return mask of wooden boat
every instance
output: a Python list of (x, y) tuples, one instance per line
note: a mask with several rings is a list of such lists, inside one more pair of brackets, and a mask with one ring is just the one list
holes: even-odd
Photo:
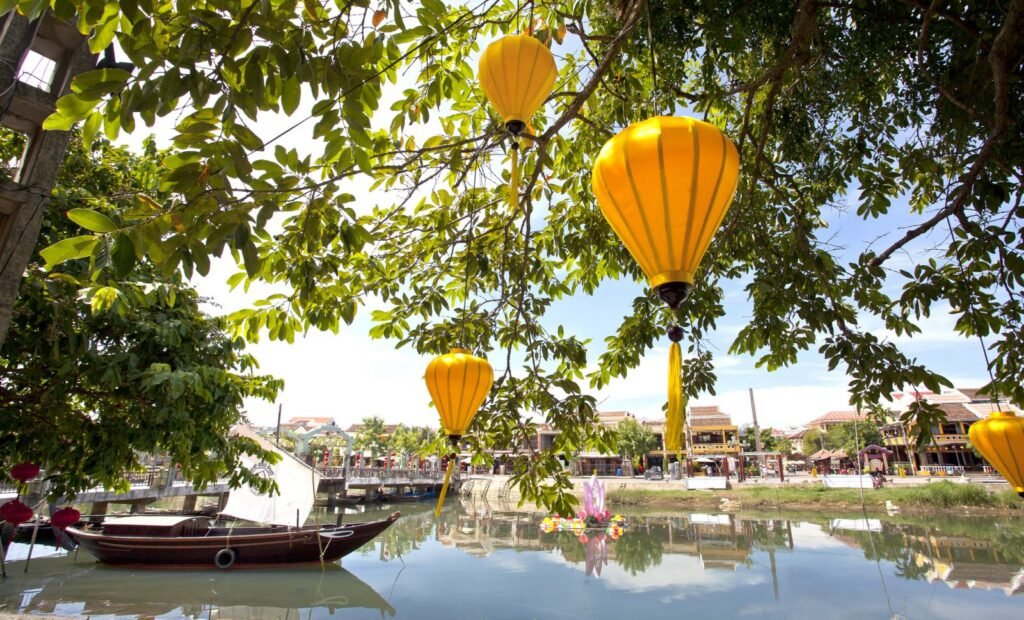
[(338, 525), (291, 527), (282, 526), (250, 527), (214, 526), (207, 517), (187, 516), (138, 515), (108, 520), (102, 524), (68, 528), (68, 533), (89, 553), (105, 564), (120, 566), (144, 566), (164, 568), (247, 568), (334, 562), (363, 545), (385, 530), (401, 516), (395, 511), (385, 519), (373, 522)]

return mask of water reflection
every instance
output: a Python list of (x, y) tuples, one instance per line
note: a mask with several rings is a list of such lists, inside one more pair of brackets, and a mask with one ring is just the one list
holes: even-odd
[[(753, 615), (778, 618), (953, 617), (956, 609), (985, 612), (987, 619), (1019, 617), (1024, 591), (1024, 525), (1014, 520), (940, 520), (837, 518), (758, 518), (729, 514), (632, 511), (629, 528), (617, 539), (604, 530), (542, 532), (543, 514), (480, 501), (461, 505), (451, 502), (436, 520), (430, 506), (403, 505), (405, 516), (378, 538), (328, 570), (144, 572), (105, 568), (80, 557), (77, 563), (67, 557), (34, 559), (27, 576), (18, 560), (8, 565), (9, 579), (0, 583), (0, 611), (124, 617), (201, 618), (324, 618), (343, 608), (346, 616), (467, 617), (466, 609), (487, 611), (468, 615), (501, 618), (542, 617), (651, 617), (677, 608), (681, 600), (696, 617)], [(345, 520), (370, 520), (378, 515), (360, 508), (347, 510)], [(457, 587), (459, 597), (437, 596)], [(335, 514), (320, 514), (320, 520), (334, 522)], [(950, 613), (936, 614), (938, 606)]]
[(55, 613), (81, 615), (152, 616), (222, 618), (235, 617), (281, 617), (307, 609), (320, 608), (332, 613), (337, 609), (364, 608), (379, 610), (381, 615), (395, 616), (396, 610), (371, 587), (345, 569), (335, 565), (324, 571), (318, 569), (256, 570), (222, 572), (208, 571), (136, 571), (106, 567), (90, 562), (74, 562), (67, 556), (33, 560), (28, 574), (12, 571), (9, 579), (17, 584), (19, 592), (0, 598), (0, 605), (26, 613)]

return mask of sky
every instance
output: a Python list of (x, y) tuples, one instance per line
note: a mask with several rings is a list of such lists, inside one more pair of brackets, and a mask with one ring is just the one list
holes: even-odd
[[(370, 307), (363, 306), (354, 323), (336, 334), (312, 331), (289, 344), (264, 340), (249, 346), (264, 372), (284, 379), (286, 385), (275, 403), (249, 399), (246, 404), (248, 418), (257, 425), (274, 425), (280, 406), (283, 421), (300, 416), (331, 416), (344, 428), (374, 414), (389, 423), (436, 426), (439, 418), (430, 405), (422, 374), (430, 358), (410, 350), (395, 350), (393, 343), (368, 338)], [(822, 357), (814, 350), (800, 354), (798, 365), (772, 372), (757, 368), (753, 357), (728, 355), (729, 344), (749, 319), (752, 311), (742, 281), (725, 284), (725, 315), (711, 339), (718, 377), (715, 394), (701, 394), (691, 405), (717, 405), (739, 425), (752, 421), (751, 389), (760, 426), (796, 427), (832, 410), (849, 410), (846, 376), (841, 372), (828, 372)], [(911, 340), (885, 333), (881, 326), (866, 325), (880, 336), (899, 342), (905, 352), (962, 387), (980, 387), (986, 374), (979, 342), (960, 337), (953, 329), (954, 317), (940, 310), (921, 323), (924, 332)], [(602, 342), (629, 312), (632, 299), (641, 294), (643, 283), (613, 281), (603, 284), (593, 296), (579, 295), (554, 305), (545, 324), (562, 324), (580, 337), (592, 339), (587, 359), (593, 364), (602, 351)], [(597, 398), (600, 411), (628, 411), (642, 419), (660, 419), (665, 398), (668, 343), (667, 337), (647, 353), (639, 367), (601, 390), (586, 390)], [(904, 201), (896, 201), (885, 220), (862, 220), (854, 214), (855, 192), (851, 192), (847, 212), (834, 211), (827, 219), (836, 257), (851, 259), (868, 247), (883, 248), (925, 216), (911, 215)], [(209, 275), (192, 281), (202, 294), (215, 300), (207, 311), (227, 313), (246, 306), (269, 289), (254, 284), (249, 294), (229, 290), (225, 282), (237, 269), (228, 258), (215, 261)], [(943, 242), (942, 236), (926, 235), (892, 258), (889, 266), (910, 267), (934, 246)], [(260, 116), (260, 135), (271, 136), (308, 114), (309, 97), (292, 117)], [(311, 135), (312, 123), (303, 124), (279, 143), (306, 153), (317, 146)], [(152, 129), (160, 146), (170, 145), (175, 118), (164, 118)], [(369, 192), (367, 182), (356, 180), (348, 190), (368, 205), (381, 198)], [(147, 132), (140, 130), (120, 142), (136, 148)], [(394, 88), (394, 94), (409, 86), (402, 79)], [(422, 130), (425, 136), (438, 130), (429, 125)], [(386, 99), (379, 108), (386, 112), (391, 104)], [(387, 124), (391, 118), (374, 119)]]

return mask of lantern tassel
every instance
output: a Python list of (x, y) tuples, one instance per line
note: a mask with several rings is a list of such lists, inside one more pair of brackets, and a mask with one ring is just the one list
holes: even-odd
[(681, 454), (682, 446), (682, 439), (683, 419), (685, 411), (685, 402), (682, 391), (681, 370), (681, 350), (678, 342), (673, 342), (670, 347), (669, 358), (668, 385), (668, 404), (666, 418), (665, 441), (667, 450)]
[(439, 497), (437, 505), (435, 509), (435, 517), (439, 517), (446, 495), (453, 470), (455, 462), (455, 458), (452, 458), (449, 462), (445, 478)]
[(509, 187), (510, 205), (513, 212), (518, 208), (520, 170), (519, 172), (518, 157), (519, 145), (517, 140), (513, 138), (511, 149), (511, 171)]

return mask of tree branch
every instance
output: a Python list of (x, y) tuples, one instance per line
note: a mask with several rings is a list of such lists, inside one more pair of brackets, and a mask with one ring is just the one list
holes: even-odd
[(869, 262), (870, 267), (880, 266), (897, 250), (928, 231), (951, 214), (959, 216), (972, 192), (973, 187), (988, 161), (993, 155), (1011, 121), (1008, 81), (1020, 55), (1021, 35), (1024, 30), (1024, 0), (1011, 0), (1004, 22), (993, 42), (988, 58), (993, 73), (995, 118), (990, 134), (978, 152), (971, 167), (965, 176), (952, 201), (927, 221), (906, 233), (902, 238), (884, 250)]

